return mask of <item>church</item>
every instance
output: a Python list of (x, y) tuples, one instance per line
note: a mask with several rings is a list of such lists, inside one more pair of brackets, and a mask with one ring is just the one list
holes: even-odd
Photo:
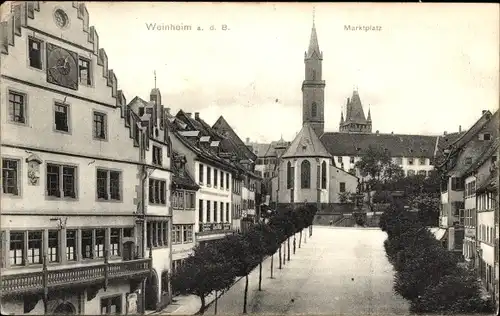
[(390, 153), (394, 162), (401, 166), (407, 175), (421, 174), (426, 176), (433, 168), (433, 159), (440, 136), (389, 134), (373, 133), (370, 108), (366, 117), (359, 93), (356, 88), (345, 103), (345, 117), (342, 109), (338, 132), (325, 132), (324, 104), (326, 83), (322, 76), (323, 52), (319, 49), (318, 35), (313, 21), (308, 50), (304, 53), (305, 75), (302, 85), (303, 102), (302, 107), (302, 128), (293, 141), (289, 143), (282, 140), (271, 144), (262, 152), (255, 152), (259, 158), (257, 162), (274, 162), (274, 172), (269, 173), (270, 183), (268, 187), (273, 202), (282, 203), (340, 203), (342, 194), (348, 192), (354, 193), (361, 177), (354, 164), (361, 159), (362, 152), (370, 146), (377, 146)]

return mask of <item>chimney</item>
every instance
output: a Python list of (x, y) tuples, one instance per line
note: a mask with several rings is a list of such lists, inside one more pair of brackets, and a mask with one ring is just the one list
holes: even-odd
[(165, 109), (167, 114), (170, 114), (170, 110), (172, 109), (169, 108), (167, 108)]
[(376, 130), (376, 134), (378, 135), (379, 134), (379, 130)]
[(488, 110), (482, 110), (482, 115), (484, 115), (487, 111)]
[(393, 133), (395, 132), (391, 131), (391, 135), (395, 134)]
[(444, 135), (447, 135), (447, 133), (448, 132), (444, 131)]
[(199, 112), (195, 112), (195, 119), (198, 120), (199, 120)]
[(462, 130), (461, 129), (461, 125), (459, 125), (459, 132), (460, 134)]
[(248, 136), (246, 139), (246, 144), (249, 144), (250, 140), (250, 139)]
[(193, 117), (192, 116), (192, 113), (190, 112), (185, 112), (185, 115), (189, 118)]

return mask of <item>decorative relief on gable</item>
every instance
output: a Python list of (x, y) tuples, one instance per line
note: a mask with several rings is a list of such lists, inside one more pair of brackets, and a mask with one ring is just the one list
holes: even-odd
[(27, 159), (26, 157), (26, 162), (28, 165), (28, 184), (32, 186), (37, 186), (39, 185), (40, 173), (40, 165), (43, 161), (35, 154), (31, 154)]

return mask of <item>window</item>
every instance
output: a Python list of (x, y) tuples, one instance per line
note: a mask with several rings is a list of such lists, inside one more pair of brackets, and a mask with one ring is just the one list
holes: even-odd
[(110, 255), (113, 256), (119, 256), (120, 254), (119, 248), (120, 242), (120, 229), (114, 228), (111, 229), (110, 238)]
[(163, 240), (163, 245), (168, 246), (169, 236), (169, 223), (165, 221), (166, 222), (162, 222)]
[(69, 119), (69, 106), (65, 104), (60, 103), (56, 103), (55, 105), (54, 112), (54, 118), (55, 130), (59, 131), (68, 132), (69, 132), (69, 127), (68, 123)]
[[(76, 241), (77, 243), (76, 235), (76, 231), (74, 230), (67, 230), (66, 233), (66, 257), (68, 261), (75, 261), (76, 259)], [(83, 252), (86, 249), (82, 248)]]
[(452, 187), (451, 189), (455, 191), (460, 191), (464, 190), (464, 181), (460, 178), (456, 177), (452, 177)]
[(395, 158), (395, 162), (397, 165), (401, 165), (403, 164), (402, 157), (397, 157)]
[(109, 297), (105, 298), (101, 298), (101, 315), (110, 314), (121, 314), (122, 304), (122, 296), (120, 295), (118, 296)]
[(11, 122), (26, 124), (26, 95), (17, 92), (9, 91), (9, 118)]
[(150, 179), (149, 182), (149, 202), (152, 204), (156, 204), (165, 205), (166, 203), (166, 181), (164, 180)]
[(350, 157), (350, 163), (355, 163), (355, 157)]
[(195, 209), (195, 193), (191, 192), (186, 192), (186, 209)]
[(226, 221), (229, 222), (230, 222), (230, 206), (229, 202), (226, 202)]
[(155, 241), (154, 245), (156, 246), (160, 246), (163, 245), (163, 236), (162, 231), (163, 227), (162, 222), (155, 222), (154, 225), (155, 237)]
[(173, 244), (177, 244), (182, 243), (182, 237), (181, 233), (182, 229), (182, 225), (173, 225), (172, 238), (172, 242)]
[(199, 199), (199, 215), (198, 213), (199, 219), (199, 223), (203, 223), (204, 222), (203, 217), (203, 200), (201, 199)]
[(121, 174), (119, 171), (114, 171), (103, 169), (97, 169), (97, 181), (96, 185), (97, 191), (97, 198), (105, 200), (120, 200), (121, 198), (120, 178)]
[(222, 171), (220, 171), (220, 188), (223, 189), (224, 189), (224, 172)]
[(207, 168), (207, 180), (206, 182), (207, 186), (211, 186), (211, 169), (208, 165)]
[(413, 170), (408, 170), (407, 172), (407, 176), (414, 176), (415, 175), (415, 171)]
[(216, 224), (219, 220), (218, 216), (219, 214), (218, 209), (217, 205), (218, 207), (217, 201), (214, 201), (214, 221)]
[(105, 235), (105, 230), (103, 229), (97, 229), (95, 232), (96, 237), (95, 250), (95, 256), (96, 258), (100, 258), (104, 257)]
[(326, 189), (327, 177), (327, 169), (326, 162), (324, 161), (322, 162), (321, 177), (321, 187), (322, 189)]
[(423, 176), (427, 175), (426, 174), (426, 171), (424, 170), (419, 170), (418, 173), (418, 175)]
[(413, 165), (414, 163), (414, 159), (412, 158), (407, 158), (408, 162), (409, 165)]
[(218, 173), (216, 169), (212, 170), (214, 171), (214, 187), (217, 187), (218, 185)]
[(28, 262), (31, 264), (41, 264), (42, 262), (42, 232), (28, 232)]
[(314, 102), (313, 101), (311, 108), (311, 115), (312, 117), (316, 117), (317, 115), (317, 104)]
[(227, 173), (226, 176), (226, 190), (229, 190), (229, 173)]
[(484, 134), (483, 135), (483, 140), (490, 140), (491, 138), (491, 134), (487, 133), (486, 133)]
[(24, 232), (10, 232), (10, 264), (14, 266), (23, 265), (24, 265), (23, 253), (25, 248), (24, 241)]
[(193, 242), (193, 226), (191, 225), (184, 225), (183, 228), (183, 242), (185, 243), (189, 243)]
[(419, 159), (419, 164), (422, 165), (426, 165), (426, 158), (423, 157)]
[(153, 149), (152, 151), (153, 157), (152, 162), (154, 165), (158, 165), (161, 166), (162, 164), (162, 151), (161, 147), (160, 147), (153, 145)]
[(42, 69), (42, 41), (35, 39), (30, 37), (28, 41), (29, 49), (29, 61), (30, 67), (36, 68), (38, 69)]
[(342, 164), (343, 162), (342, 161), (342, 157), (340, 156), (338, 157), (337, 158), (338, 163)]
[(225, 222), (224, 217), (225, 216), (224, 209), (224, 202), (220, 202), (220, 208), (221, 218), (221, 222)]
[(98, 112), (94, 112), (93, 115), (93, 128), (94, 138), (102, 140), (106, 140), (107, 136), (107, 119), (106, 114)]
[(175, 191), (173, 192), (172, 207), (175, 209), (184, 209), (184, 191)]
[(465, 164), (469, 165), (472, 164), (472, 158), (471, 157), (467, 157), (465, 160)]
[(207, 200), (206, 203), (206, 221), (207, 223), (212, 222), (210, 210), (210, 201)]
[(91, 230), (82, 230), (81, 247), (83, 259), (89, 259), (93, 258), (93, 251), (92, 247), (93, 231)]
[(204, 171), (203, 164), (199, 164), (199, 184), (203, 184), (203, 180), (204, 176), (203, 171)]
[(2, 159), (2, 183), (3, 193), (6, 194), (19, 195), (18, 171), (18, 160), (10, 159)]
[(291, 189), (293, 186), (293, 182), (292, 166), (290, 161), (288, 162), (287, 163), (287, 189)]
[(57, 231), (49, 231), (48, 234), (48, 261), (51, 262), (59, 262), (59, 232)]
[(340, 182), (340, 186), (339, 188), (340, 192), (346, 192), (346, 183), (344, 182)]
[(87, 85), (91, 86), (91, 76), (90, 61), (86, 59), (80, 57), (79, 62), (79, 80), (81, 84)]
[(47, 195), (51, 197), (64, 198), (76, 198), (76, 167), (71, 166), (51, 164), (47, 164)]
[(311, 172), (311, 166), (309, 161), (308, 160), (304, 160), (301, 164), (301, 188), (310, 188), (311, 182), (310, 184)]

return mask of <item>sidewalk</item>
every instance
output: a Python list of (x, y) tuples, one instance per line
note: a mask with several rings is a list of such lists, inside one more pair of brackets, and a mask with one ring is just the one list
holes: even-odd
[[(173, 298), (173, 302), (162, 311), (151, 313), (157, 315), (194, 315), (201, 309), (201, 302), (199, 297), (194, 295), (180, 295)], [(271, 257), (266, 257), (263, 262), (263, 281), (267, 278), (270, 271), (270, 263)], [(211, 294), (206, 297), (207, 310), (215, 301), (215, 294)], [(249, 275), (250, 278), (258, 278), (259, 270), (258, 265)], [(279, 273), (278, 268), (279, 260), (276, 252), (274, 260), (274, 264), (275, 274)], [(231, 288), (232, 288), (245, 277), (238, 277)], [(298, 249), (298, 239), (299, 235), (297, 232), (297, 251)], [(219, 298), (225, 294), (223, 293), (218, 293)], [(290, 246), (292, 247), (292, 242), (290, 242)], [(293, 253), (293, 249), (291, 249), (291, 253)], [(243, 281), (243, 287), (244, 285), (244, 279)], [(304, 244), (304, 239), (302, 241)]]

